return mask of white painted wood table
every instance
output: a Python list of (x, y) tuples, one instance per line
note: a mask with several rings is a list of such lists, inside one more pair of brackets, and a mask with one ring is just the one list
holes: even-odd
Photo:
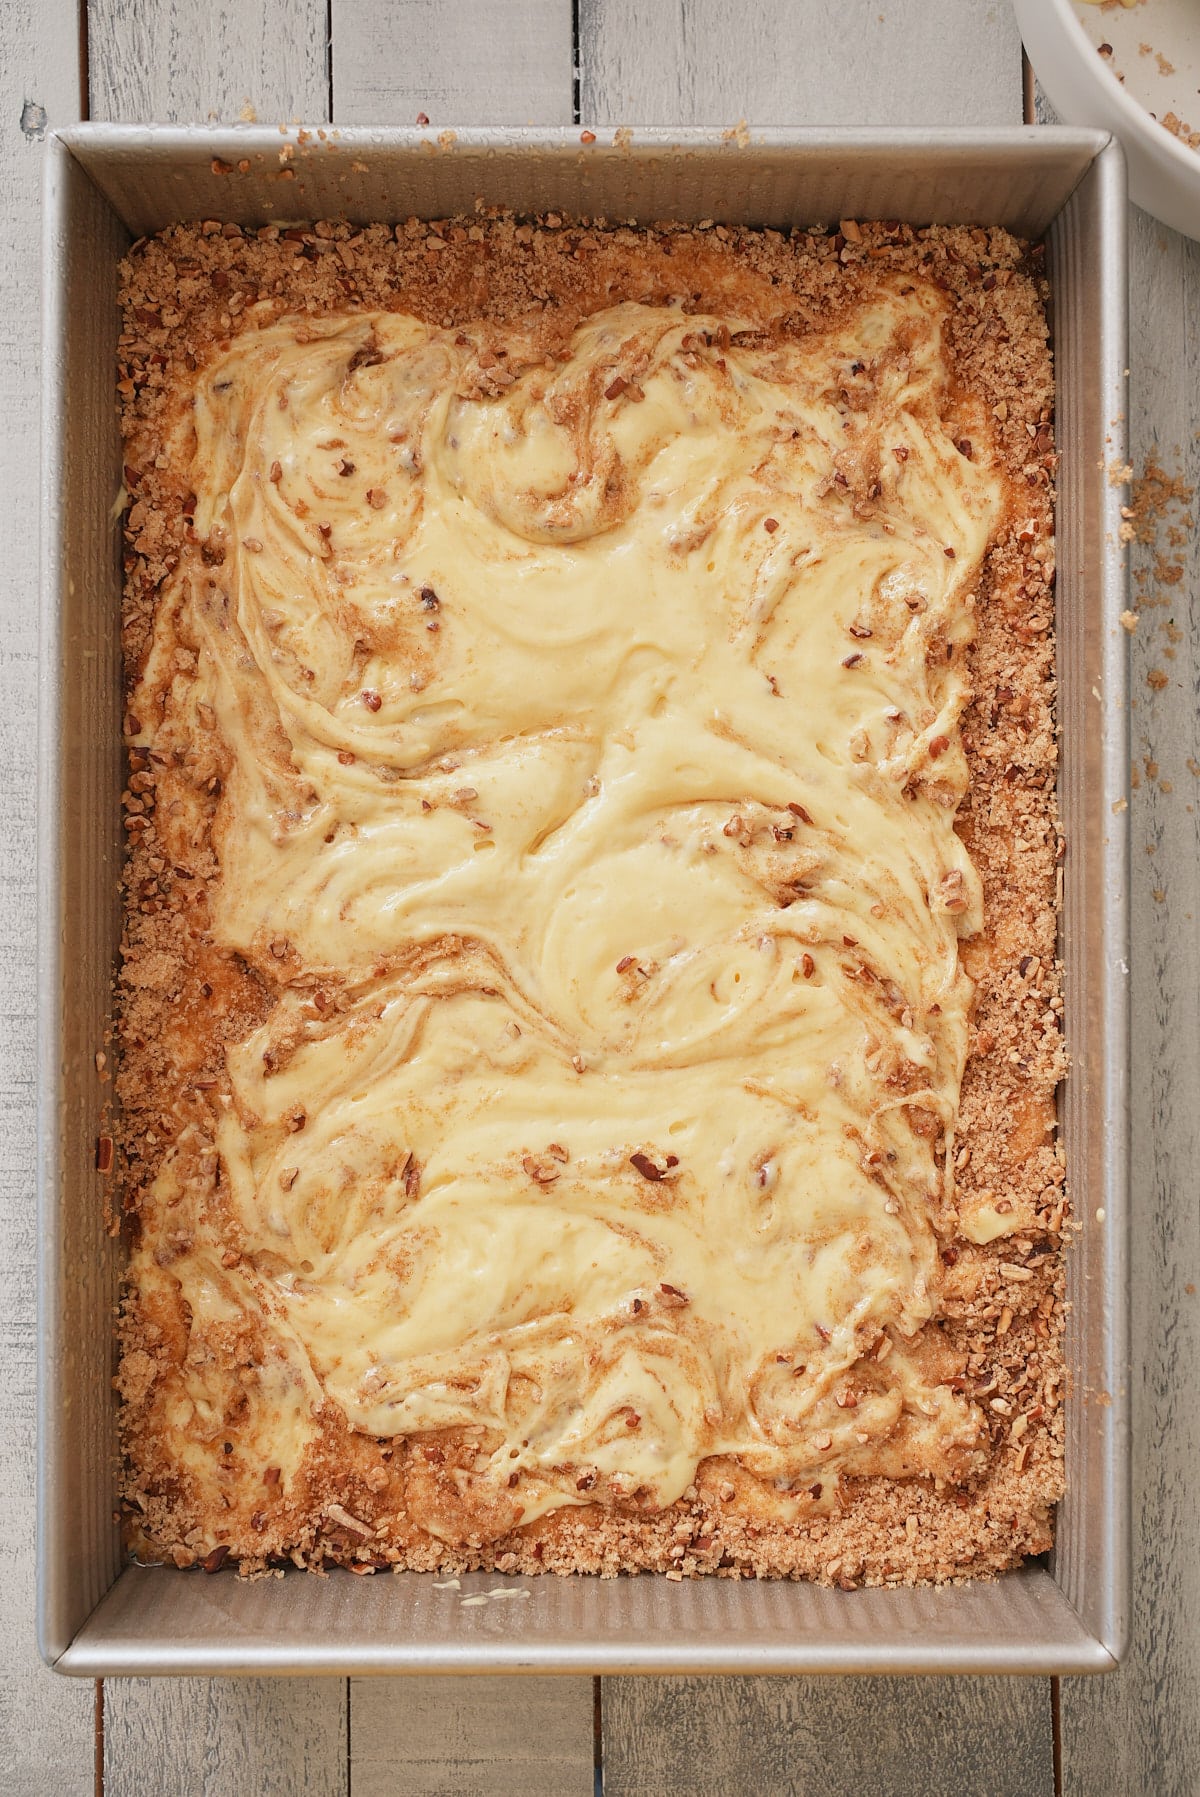
[[(260, 118), (351, 123), (523, 123), (647, 124), (1010, 123), (1023, 117), (1021, 48), (1006, 0), (238, 0), (0, 0), (0, 383), (0, 487), (6, 518), (0, 649), (0, 1266), (0, 1791), (18, 1797), (174, 1797), (178, 1794), (406, 1797), (418, 1793), (585, 1797), (600, 1755), (609, 1797), (758, 1793), (1124, 1797), (1193, 1797), (1200, 1789), (1200, 1479), (1192, 1475), (1200, 1445), (1200, 812), (1200, 560), (1193, 536), (1169, 607), (1147, 612), (1133, 641), (1134, 743), (1142, 778), (1133, 800), (1135, 1634), (1125, 1667), (1101, 1681), (720, 1679), (498, 1680), (111, 1681), (103, 1690), (61, 1679), (39, 1666), (33, 1645), (34, 707), (41, 132), (74, 119), (236, 121), (250, 105)], [(1200, 486), (1200, 249), (1136, 214), (1132, 236), (1132, 417), (1135, 466), (1151, 455)]]

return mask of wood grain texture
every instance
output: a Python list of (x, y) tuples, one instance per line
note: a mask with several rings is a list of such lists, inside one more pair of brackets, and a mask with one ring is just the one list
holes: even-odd
[(1021, 46), (1011, 9), (999, 0), (839, 0), (758, 0), (744, 7), (732, 0), (579, 0), (581, 118), (585, 124), (731, 124), (744, 117), (751, 125), (986, 124), (1019, 122), (1021, 115)]
[(591, 1797), (593, 1786), (593, 1682), (587, 1678), (433, 1678), (352, 1681), (352, 1738), (351, 1787), (355, 1797)]
[[(105, 1687), (104, 1769), (106, 1797), (249, 1797), (270, 1797), (302, 1791), (309, 1797), (344, 1797), (348, 1776), (347, 1685), (341, 1680), (110, 1680)], [(92, 116), (131, 121), (237, 119), (247, 101), (262, 118), (325, 120), (329, 101), (325, 0), (89, 0), (89, 64)]]
[(769, 1793), (771, 1797), (997, 1797), (1054, 1797), (1054, 1776), (1049, 1686), (1046, 1680), (1005, 1679), (617, 1678), (603, 1681), (604, 1797), (732, 1797), (738, 1793)]
[(334, 118), (341, 124), (415, 124), (422, 114), (435, 126), (569, 123), (573, 116), (573, 42), (571, 0), (407, 0), (332, 0)]
[(0, 11), (0, 403), (6, 427), (0, 434), (0, 483), (8, 518), (0, 612), (0, 835), (5, 845), (0, 875), (0, 1121), (5, 1148), (0, 1173), (0, 1360), (0, 1623), (0, 1767), (5, 1790), (89, 1794), (93, 1780), (93, 1686), (60, 1679), (40, 1665), (34, 1643), (35, 1290), (34, 985), (35, 889), (35, 703), (38, 559), (36, 520), (39, 505), (41, 221), (42, 142), (45, 130), (79, 118), (82, 81), (75, 0), (6, 0)]
[[(1200, 1106), (1200, 689), (1200, 540), (1193, 528), (1188, 546), (1171, 546), (1163, 529), (1154, 546), (1135, 546), (1132, 560), (1159, 604), (1144, 607), (1131, 643), (1132, 745), (1140, 783), (1132, 796), (1133, 1188), (1132, 1371), (1134, 1566), (1133, 1643), (1120, 1671), (1100, 1681), (1064, 1680), (1061, 1687), (1062, 1789), (1070, 1797), (1153, 1792), (1155, 1797), (1193, 1797), (1200, 1788), (1200, 1369)], [(1200, 247), (1135, 211), (1131, 236), (1131, 432), (1134, 473), (1141, 476), (1150, 455), (1189, 484), (1200, 497)], [(1155, 550), (1184, 570), (1177, 586), (1155, 579)]]
[(348, 1719), (345, 1680), (110, 1680), (105, 1682), (105, 1797), (329, 1797), (343, 1797), (347, 1790)]
[(97, 119), (175, 123), (234, 122), (252, 115), (267, 123), (297, 119), (324, 123), (328, 116), (327, 0), (87, 0), (91, 118)]

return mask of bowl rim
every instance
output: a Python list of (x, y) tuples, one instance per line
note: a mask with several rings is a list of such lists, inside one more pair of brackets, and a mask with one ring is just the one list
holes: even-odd
[[(1085, 28), (1072, 0), (1049, 0), (1049, 10), (1063, 20), (1066, 32), (1085, 67), (1098, 77), (1100, 86), (1115, 104), (1122, 119), (1126, 120), (1150, 153), (1162, 155), (1200, 188), (1200, 153), (1186, 145), (1164, 126), (1117, 78), (1108, 58), (1100, 57)], [(1048, 0), (1035, 0), (1039, 8), (1045, 7)]]

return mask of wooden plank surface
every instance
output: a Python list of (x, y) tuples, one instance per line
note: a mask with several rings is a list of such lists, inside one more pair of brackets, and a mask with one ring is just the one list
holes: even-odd
[[(573, 118), (573, 38), (570, 0), (490, 0), (486, 6), (462, 4), (460, 0), (332, 0), (333, 117), (338, 124), (415, 124), (421, 117), (433, 125), (563, 123)], [(351, 1786), (355, 1797), (461, 1797), (588, 1797), (593, 1787), (593, 1681), (587, 1678), (457, 1679), (439, 1678), (351, 1680)]]
[[(1132, 796), (1133, 1248), (1134, 1623), (1131, 1650), (1120, 1672), (1102, 1681), (1064, 1680), (1061, 1688), (1062, 1790), (1070, 1797), (1126, 1792), (1185, 1797), (1200, 1792), (1200, 1238), (1200, 1003), (1200, 541), (1192, 528), (1188, 545), (1171, 545), (1168, 524), (1132, 553), (1155, 604), (1144, 606), (1132, 642), (1132, 745), (1140, 784)], [(1200, 247), (1136, 212), (1131, 239), (1131, 434), (1135, 475), (1143, 475), (1150, 455), (1200, 495)], [(1183, 572), (1178, 584), (1160, 577), (1177, 565)], [(1178, 529), (1185, 508), (1171, 508)]]
[(256, 117), (267, 123), (296, 119), (323, 123), (329, 115), (328, 17), (326, 0), (86, 0), (91, 118), (179, 123), (232, 122)]
[(841, 1797), (1055, 1797), (1049, 1681), (1013, 1679), (758, 1679), (605, 1679), (603, 1683), (604, 1797), (752, 1797)]
[(333, 42), (333, 116), (340, 124), (416, 124), (422, 119), (439, 126), (570, 123), (573, 116), (573, 36), (571, 0), (487, 0), (486, 4), (464, 4), (462, 0), (332, 0)]
[(46, 128), (78, 119), (82, 92), (75, 0), (7, 0), (0, 8), (0, 388), (0, 486), (6, 506), (5, 579), (0, 604), (0, 832), (5, 846), (0, 874), (0, 1120), (5, 1149), (0, 1171), (0, 1360), (0, 1638), (0, 1766), (6, 1791), (50, 1790), (67, 1797), (91, 1791), (93, 1779), (93, 1688), (59, 1678), (41, 1665), (34, 1644), (35, 1285), (34, 988), (35, 775), (38, 543), (33, 521), (39, 507), (39, 404), (42, 139)]
[[(836, 12), (820, 0), (771, 0), (743, 9), (726, 0), (689, 0), (650, 8), (640, 0), (580, 0), (581, 118), (598, 122), (801, 124), (806, 123), (1020, 123), (1023, 103), (1020, 41), (1009, 8), (975, 0), (847, 0)], [(611, 1679), (603, 1681), (603, 1756), (606, 1797), (658, 1797), (658, 1793), (819, 1792), (822, 1797), (985, 1792), (991, 1797), (1050, 1797), (1055, 1789), (1048, 1681), (725, 1679)], [(971, 1746), (996, 1743), (998, 1758), (971, 1771)]]
[(104, 1797), (343, 1797), (347, 1790), (348, 1717), (345, 1680), (171, 1680), (106, 1681), (104, 1687)]
[(731, 124), (744, 117), (751, 125), (920, 124), (987, 124), (1021, 121), (1021, 44), (1010, 7), (995, 0), (801, 0), (616, 0), (578, 0), (581, 80), (580, 116), (586, 124)]
[(590, 1678), (433, 1678), (352, 1681), (351, 1788), (355, 1797), (591, 1797), (593, 1786), (593, 1692)]
[[(109, 1680), (104, 1691), (104, 1788), (109, 1797), (260, 1797), (304, 1791), (308, 1797), (342, 1797), (348, 1782), (348, 1693), (345, 1679)], [(328, 84), (324, 0), (224, 0), (216, 5), (200, 0), (90, 0), (88, 79), (93, 119), (203, 121), (213, 115), (236, 120), (244, 109), (264, 119), (327, 118)]]

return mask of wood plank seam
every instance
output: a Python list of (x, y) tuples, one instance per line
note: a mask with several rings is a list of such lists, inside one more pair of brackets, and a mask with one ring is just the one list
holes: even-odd
[(571, 0), (572, 60), (572, 121), (577, 124), (581, 122), (581, 73), (580, 0)]
[[(332, 78), (330, 55), (331, 0), (88, 0), (88, 82), (93, 116), (139, 122), (152, 119), (202, 122), (215, 115), (232, 122), (251, 110), (266, 121), (302, 115), (314, 121), (327, 120)], [(100, 1791), (115, 1797), (188, 1797), (201, 1790), (213, 1797), (286, 1797), (300, 1789), (309, 1797), (346, 1797), (349, 1777), (348, 1720), (349, 1693), (347, 1680), (185, 1679), (112, 1681), (104, 1692)]]
[(94, 1764), (93, 1768), (94, 1784), (94, 1797), (104, 1797), (104, 1680), (96, 1679), (94, 1689)]

